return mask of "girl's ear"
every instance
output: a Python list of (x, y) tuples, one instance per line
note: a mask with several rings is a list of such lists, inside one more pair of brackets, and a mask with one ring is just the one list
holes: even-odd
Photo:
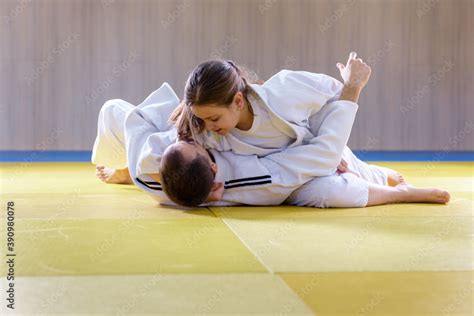
[(242, 110), (244, 108), (244, 104), (243, 99), (244, 101), (243, 94), (241, 92), (237, 92), (234, 97), (233, 101), (236, 105), (238, 110)]

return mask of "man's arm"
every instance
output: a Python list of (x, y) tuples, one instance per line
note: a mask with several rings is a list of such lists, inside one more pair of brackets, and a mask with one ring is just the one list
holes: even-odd
[(289, 168), (288, 174), (297, 171), (300, 176), (305, 178), (310, 177), (323, 176), (333, 174), (341, 161), (342, 153), (348, 141), (355, 118), (358, 107), (357, 103), (360, 93), (368, 81), (371, 73), (371, 68), (359, 58), (355, 52), (351, 52), (345, 66), (340, 63), (336, 64), (341, 71), (341, 75), (344, 80), (344, 85), (339, 100), (327, 104), (318, 112), (310, 118), (310, 127), (312, 132), (315, 137), (306, 145), (289, 148), (281, 152), (267, 156), (269, 159), (288, 160), (282, 164), (282, 169)]
[(356, 52), (351, 52), (348, 60), (346, 65), (340, 64), (342, 63), (337, 63), (337, 66), (341, 73), (341, 75), (344, 81), (344, 86), (339, 100), (346, 100), (351, 101), (357, 103), (361, 92), (364, 87), (367, 83), (370, 77), (371, 72), (371, 68), (364, 62), (360, 58), (356, 58), (357, 56)]
[(344, 86), (341, 96), (339, 99), (339, 100), (343, 100), (350, 101), (356, 103), (357, 103), (362, 89), (353, 87)]

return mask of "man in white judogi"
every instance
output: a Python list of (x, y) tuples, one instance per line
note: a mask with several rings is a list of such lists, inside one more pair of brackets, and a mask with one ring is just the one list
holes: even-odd
[[(390, 191), (387, 186), (389, 178), (385, 168), (368, 165), (357, 159), (346, 145), (358, 106), (353, 102), (340, 100), (329, 103), (321, 107), (319, 111), (309, 118), (308, 129), (314, 137), (299, 145), (259, 158), (255, 155), (243, 156), (230, 152), (206, 151), (202, 146), (178, 143), (175, 127), (167, 119), (179, 103), (179, 99), (169, 85), (165, 83), (137, 107), (122, 100), (112, 100), (105, 103), (99, 114), (98, 133), (94, 146), (92, 163), (122, 170), (126, 168), (134, 183), (162, 204), (173, 204), (163, 192), (159, 179), (160, 162), (164, 151), (171, 147), (188, 149), (191, 155), (199, 154), (207, 158), (215, 173), (215, 182), (224, 184), (224, 189), (217, 202), (214, 195), (212, 205), (236, 205), (240, 204), (263, 205), (277, 205), (285, 202), (293, 205), (323, 207), (361, 207), (369, 205), (406, 201), (426, 201), (445, 203), (450, 198), (446, 191), (413, 192), (413, 186)], [(353, 170), (355, 174), (349, 173), (337, 174), (335, 170), (342, 158), (346, 161), (349, 169)], [(369, 190), (376, 193), (369, 199)]]
[[(353, 167), (359, 162), (345, 145), (349, 136), (358, 106), (354, 102), (344, 101), (336, 101), (324, 107), (310, 119), (310, 127), (319, 133), (310, 144), (288, 149), (262, 158), (237, 155), (231, 152), (221, 152), (210, 150), (218, 167), (215, 179), (226, 184), (222, 199), (211, 205), (236, 205), (240, 204), (263, 205), (277, 205), (286, 202), (296, 205), (303, 205), (319, 207), (365, 207), (368, 200), (368, 187), (365, 180), (349, 173), (340, 175), (336, 175), (336, 168), (342, 157)], [(134, 183), (162, 204), (175, 205), (167, 197), (162, 190), (161, 184), (149, 175), (158, 173), (161, 155), (170, 146), (176, 143), (177, 138), (174, 126), (168, 122), (167, 117), (179, 103), (179, 99), (169, 85), (165, 83), (137, 107), (122, 100), (112, 100), (105, 103), (99, 115), (99, 133), (94, 148), (92, 161), (96, 164), (106, 165), (118, 169), (128, 167)], [(386, 184), (386, 176), (381, 172), (376, 180), (381, 184)], [(304, 184), (311, 189), (297, 191)], [(333, 192), (338, 192), (338, 199), (334, 196)]]

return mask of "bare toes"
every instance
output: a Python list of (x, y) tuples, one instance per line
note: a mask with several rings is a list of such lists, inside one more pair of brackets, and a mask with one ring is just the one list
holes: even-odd
[(450, 200), (450, 196), (449, 192), (445, 191), (442, 191), (438, 193), (438, 198), (441, 203), (448, 203)]

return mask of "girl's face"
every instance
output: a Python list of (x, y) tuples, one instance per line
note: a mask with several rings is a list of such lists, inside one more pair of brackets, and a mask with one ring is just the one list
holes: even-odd
[(232, 102), (230, 106), (222, 106), (215, 104), (194, 106), (191, 106), (191, 110), (195, 116), (203, 120), (205, 124), (205, 128), (210, 131), (213, 131), (221, 135), (225, 135), (229, 133), (232, 129), (236, 127), (239, 122), (240, 118), (241, 108), (236, 102)]

